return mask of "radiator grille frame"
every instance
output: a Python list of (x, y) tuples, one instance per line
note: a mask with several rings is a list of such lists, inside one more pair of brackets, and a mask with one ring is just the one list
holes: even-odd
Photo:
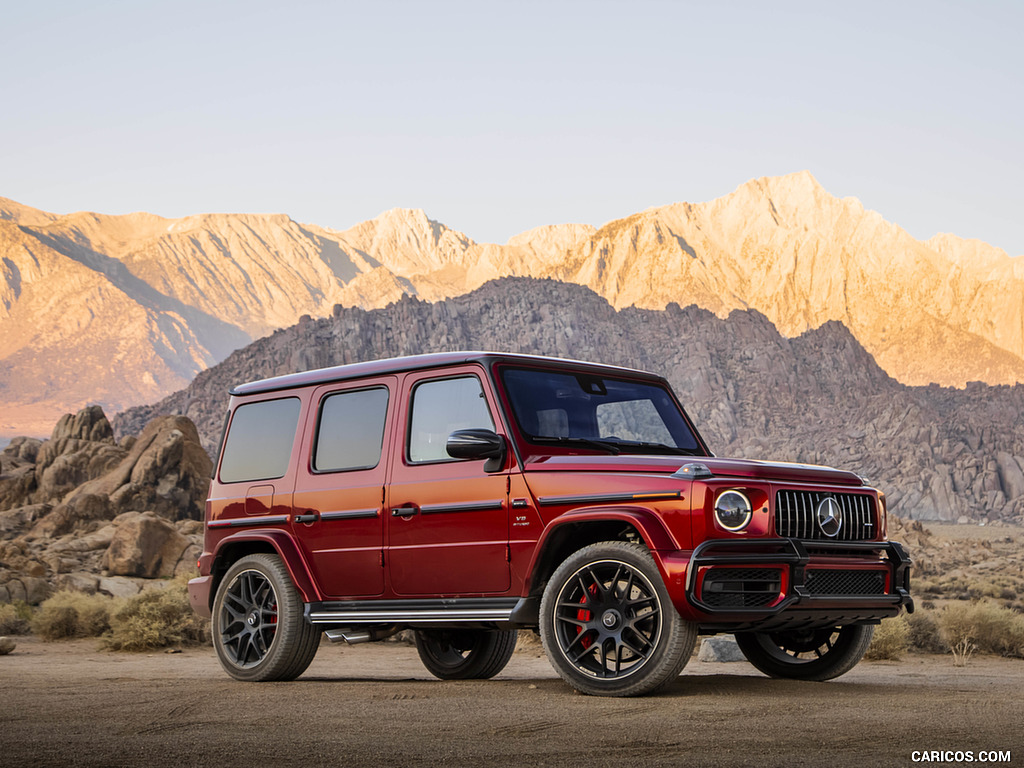
[[(776, 492), (775, 503), (775, 531), (780, 537), (824, 541), (866, 541), (875, 539), (877, 527), (877, 507), (873, 495), (862, 493), (848, 493), (781, 489)], [(832, 537), (827, 536), (818, 525), (816, 512), (819, 504), (826, 498), (833, 498), (840, 507), (842, 524), (837, 534)]]

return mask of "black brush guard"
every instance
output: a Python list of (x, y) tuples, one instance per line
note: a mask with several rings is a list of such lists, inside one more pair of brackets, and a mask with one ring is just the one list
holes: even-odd
[[(912, 561), (903, 545), (897, 542), (859, 542), (805, 541), (789, 538), (763, 540), (707, 540), (694, 549), (687, 569), (686, 598), (693, 607), (712, 618), (699, 624), (702, 632), (773, 631), (877, 622), (882, 619), (898, 615), (901, 609), (914, 612), (914, 603), (910, 593), (910, 569)], [(789, 566), (789, 591), (781, 601), (769, 607), (712, 606), (707, 603), (697, 593), (697, 574), (702, 566), (723, 565), (740, 568), (760, 565)], [(880, 564), (889, 566), (891, 591), (886, 594), (857, 595), (812, 594), (806, 584), (807, 567), (814, 556), (835, 557), (874, 555)], [(841, 570), (841, 563), (833, 566)]]

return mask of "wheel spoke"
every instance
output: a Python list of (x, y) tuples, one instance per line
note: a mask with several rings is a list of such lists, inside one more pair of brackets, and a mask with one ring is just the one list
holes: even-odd
[(639, 657), (645, 658), (648, 654), (647, 649), (651, 647), (650, 641), (642, 634), (638, 632), (635, 628), (630, 627), (631, 632), (642, 642), (639, 647), (628, 641), (626, 637), (626, 632), (621, 633), (621, 642), (623, 646)]

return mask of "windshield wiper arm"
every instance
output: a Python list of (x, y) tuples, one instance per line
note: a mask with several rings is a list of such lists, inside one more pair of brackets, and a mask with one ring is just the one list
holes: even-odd
[(613, 455), (618, 455), (622, 452), (615, 442), (597, 440), (585, 438), (571, 437), (533, 436), (530, 439), (535, 442), (579, 445), (593, 448), (605, 451)]
[(635, 441), (614, 441), (615, 443), (624, 447), (630, 447), (651, 448), (668, 453), (680, 455), (698, 456), (702, 454), (697, 451), (692, 449), (669, 445), (657, 442)]

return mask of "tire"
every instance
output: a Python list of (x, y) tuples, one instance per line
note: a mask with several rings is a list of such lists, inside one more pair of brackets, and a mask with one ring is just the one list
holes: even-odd
[(543, 593), (540, 612), (540, 633), (547, 656), (558, 673), (569, 685), (584, 694), (618, 697), (636, 696), (650, 693), (674, 681), (691, 656), (696, 638), (696, 626), (680, 617), (674, 607), (653, 558), (642, 545), (620, 541), (609, 541), (584, 547), (567, 558), (554, 572)]
[(421, 661), (429, 672), (436, 677), (445, 680), (472, 679), (489, 679), (495, 676), (506, 666), (512, 655), (517, 641), (517, 631), (484, 630), (480, 629), (457, 629), (453, 630), (415, 630), (415, 642)]
[(318, 649), (321, 633), (305, 619), (303, 601), (278, 555), (261, 553), (243, 557), (231, 566), (218, 587), (213, 607), (213, 641), (221, 665), (230, 676), (240, 681), (255, 682), (293, 680), (307, 669)]
[(750, 663), (762, 672), (772, 677), (812, 681), (823, 681), (835, 678), (851, 670), (861, 659), (869, 646), (874, 633), (874, 625), (853, 625), (841, 627), (809, 630), (797, 630), (769, 633), (748, 632), (735, 634), (738, 646)]

